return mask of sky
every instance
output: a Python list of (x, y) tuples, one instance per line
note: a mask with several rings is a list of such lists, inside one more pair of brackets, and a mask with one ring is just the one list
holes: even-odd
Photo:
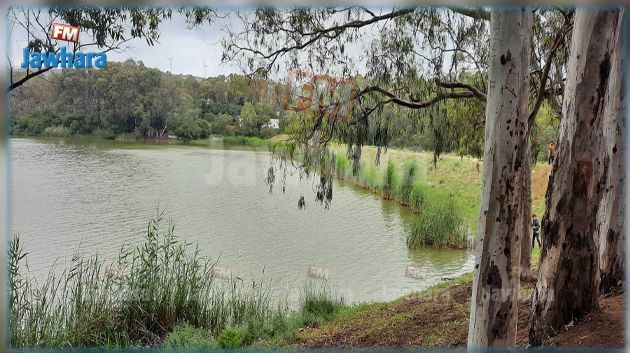
[(205, 72), (207, 77), (217, 76), (221, 74), (240, 73), (240, 69), (236, 63), (221, 63), (222, 49), (220, 43), (221, 35), (219, 23), (205, 24), (199, 28), (188, 29), (184, 20), (177, 14), (173, 14), (173, 19), (163, 22), (160, 27), (160, 40), (153, 46), (149, 46), (144, 39), (135, 39), (129, 44), (130, 48), (122, 52), (108, 54), (108, 60), (115, 61), (123, 61), (129, 58), (142, 61), (146, 66), (159, 69), (163, 71), (170, 71), (170, 62), (168, 58), (172, 58), (172, 72), (178, 74), (188, 74), (204, 78), (204, 60), (206, 65)]
[[(220, 42), (221, 36), (222, 18), (211, 24), (206, 24), (194, 29), (188, 29), (184, 20), (179, 14), (173, 13), (172, 19), (166, 20), (160, 24), (160, 39), (153, 46), (149, 46), (144, 39), (138, 38), (133, 39), (125, 44), (126, 48), (117, 52), (108, 51), (107, 56), (108, 62), (124, 61), (128, 59), (141, 60), (145, 66), (159, 69), (166, 72), (170, 70), (171, 63), (168, 58), (172, 58), (172, 72), (176, 74), (194, 75), (200, 77), (204, 77), (204, 60), (206, 66), (205, 71), (206, 77), (216, 76), (221, 74), (242, 73), (237, 63), (221, 63), (222, 49)], [(27, 40), (26, 30), (16, 25), (10, 34), (11, 61), (13, 67), (19, 66), (22, 61), (22, 49), (26, 46)], [(89, 51), (97, 51), (97, 49), (89, 49)]]
[[(136, 38), (126, 43), (126, 49), (118, 52), (107, 52), (107, 58), (109, 62), (115, 62), (124, 61), (128, 59), (141, 60), (146, 67), (156, 68), (166, 72), (170, 71), (171, 62), (168, 58), (172, 58), (172, 72), (176, 74), (192, 75), (199, 77), (212, 77), (222, 74), (243, 73), (237, 62), (222, 63), (221, 58), (223, 51), (220, 42), (223, 35), (222, 28), (227, 25), (237, 26), (238, 22), (230, 18), (218, 18), (211, 24), (206, 23), (194, 29), (188, 29), (183, 17), (174, 11), (171, 19), (163, 21), (160, 25), (160, 35), (159, 42), (150, 47), (143, 38)], [(27, 44), (27, 31), (16, 24), (10, 33), (11, 63), (13, 67), (18, 67), (22, 61), (22, 50)], [(367, 44), (367, 39), (372, 38), (371, 31), (367, 29), (366, 41), (362, 43), (353, 43), (347, 46), (356, 53), (355, 61), (359, 63), (359, 72), (366, 65), (361, 58)], [(83, 51), (97, 51), (96, 47)], [(204, 71), (204, 61), (206, 66)]]

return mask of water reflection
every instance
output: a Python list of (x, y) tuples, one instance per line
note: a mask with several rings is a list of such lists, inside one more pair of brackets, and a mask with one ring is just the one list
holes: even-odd
[[(328, 211), (315, 203), (311, 180), (288, 174), (284, 194), (279, 187), (271, 195), (264, 180), (270, 159), (270, 153), (241, 146), (223, 146), (216, 141), (204, 146), (149, 146), (140, 144), (61, 140), (11, 139), (13, 227), (19, 231), (29, 254), (30, 270), (45, 273), (58, 257), (63, 265), (77, 248), (88, 254), (96, 252), (113, 259), (123, 243), (141, 242), (149, 219), (156, 214), (158, 206), (175, 222), (175, 233), (187, 241), (199, 244), (202, 254), (217, 259), (235, 275), (244, 278), (265, 278), (281, 288), (288, 288), (293, 301), (306, 282), (311, 265), (326, 269), (327, 281), (351, 301), (376, 301), (391, 300), (407, 293), (427, 287), (445, 277), (455, 276), (471, 266), (470, 256), (465, 251), (440, 251), (427, 249), (409, 253), (405, 243), (411, 217), (409, 210), (350, 184), (336, 181), (333, 203)], [(426, 279), (411, 278), (405, 273), (410, 265), (426, 268)], [(305, 195), (307, 207), (300, 211), (296, 205), (299, 195)]]

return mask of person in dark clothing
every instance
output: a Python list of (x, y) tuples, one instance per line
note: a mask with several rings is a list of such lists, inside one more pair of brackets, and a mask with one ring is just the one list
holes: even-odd
[(555, 146), (554, 142), (551, 142), (548, 147), (548, 151), (547, 156), (549, 166), (550, 165), (553, 163), (555, 156)]
[(540, 230), (540, 224), (538, 220), (536, 215), (534, 213), (531, 226), (533, 230), (532, 248), (533, 250), (535, 242), (537, 242), (540, 249), (541, 246), (539, 230)]

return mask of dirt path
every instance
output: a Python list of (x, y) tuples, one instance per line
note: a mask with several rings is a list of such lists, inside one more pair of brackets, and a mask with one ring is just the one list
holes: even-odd
[[(469, 282), (419, 296), (400, 299), (391, 303), (375, 304), (351, 316), (317, 327), (306, 328), (299, 335), (297, 344), (301, 346), (389, 346), (412, 345), (435, 346), (465, 346), (467, 339), (471, 286)], [(600, 300), (600, 310), (589, 315), (580, 323), (565, 329), (556, 337), (550, 339), (547, 345), (575, 347), (580, 346), (588, 346), (623, 347), (624, 343), (622, 326), (623, 310), (623, 293), (616, 293)], [(527, 334), (529, 318), (531, 313), (531, 302), (529, 298), (532, 289), (530, 284), (524, 284), (519, 303), (518, 338), (518, 346), (527, 346)]]

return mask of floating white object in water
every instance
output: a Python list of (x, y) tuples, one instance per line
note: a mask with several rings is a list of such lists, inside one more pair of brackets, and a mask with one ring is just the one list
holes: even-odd
[(232, 276), (232, 269), (224, 265), (216, 264), (212, 266), (212, 270), (211, 270), (213, 279), (214, 278), (219, 279), (229, 280)]
[(426, 278), (426, 271), (423, 267), (413, 265), (409, 265), (408, 267), (407, 265), (405, 272), (405, 276), (409, 278), (422, 280)]
[(330, 272), (328, 268), (321, 266), (311, 265), (308, 271), (307, 276), (311, 278), (318, 279), (328, 280), (330, 276)]

